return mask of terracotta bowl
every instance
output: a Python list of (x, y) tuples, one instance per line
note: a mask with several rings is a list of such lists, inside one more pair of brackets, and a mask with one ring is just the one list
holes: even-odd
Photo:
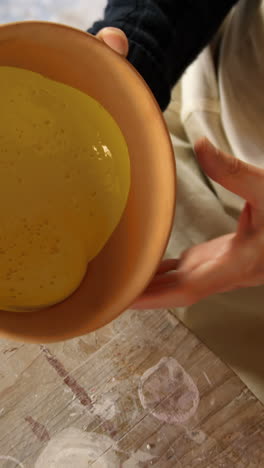
[(89, 264), (86, 276), (79, 289), (69, 298), (60, 304), (41, 311), (26, 313), (19, 313), (0, 311), (0, 336), (22, 341), (33, 342), (48, 342), (64, 340), (88, 333), (108, 323), (129, 307), (149, 283), (164, 253), (171, 229), (175, 205), (176, 175), (173, 151), (163, 117), (154, 98), (144, 81), (129, 63), (96, 39), (86, 33), (65, 26), (42, 22), (24, 22), (0, 26), (0, 65), (19, 67), (41, 73), (47, 77), (79, 89), (96, 99), (110, 112), (120, 127), (127, 142), (130, 155), (132, 184), (128, 203), (125, 212), (119, 225), (105, 247), (96, 259)]

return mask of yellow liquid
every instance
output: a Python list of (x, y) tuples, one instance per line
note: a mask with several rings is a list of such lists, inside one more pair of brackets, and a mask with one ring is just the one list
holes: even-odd
[(1, 103), (0, 128), (0, 308), (10, 310), (31, 310), (60, 302), (77, 289), (86, 272), (88, 262), (96, 256), (110, 237), (122, 216), (127, 200), (130, 182), (130, 164), (127, 146), (119, 127), (107, 111), (96, 101), (82, 92), (29, 71), (10, 67), (0, 67), (0, 99)]

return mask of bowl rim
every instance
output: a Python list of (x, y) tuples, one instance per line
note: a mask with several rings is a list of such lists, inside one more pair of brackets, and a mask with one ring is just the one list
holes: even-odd
[[(38, 26), (42, 28), (51, 27), (57, 28), (62, 30), (71, 31), (75, 34), (87, 37), (95, 43), (97, 47), (108, 47), (108, 54), (115, 54), (117, 60), (124, 62), (137, 80), (140, 80), (149, 101), (152, 105), (159, 119), (159, 125), (162, 129), (167, 139), (168, 147), (168, 156), (171, 161), (173, 169), (173, 182), (172, 186), (173, 190), (171, 211), (170, 220), (162, 248), (160, 249), (160, 253), (152, 264), (148, 276), (141, 286), (139, 293), (143, 292), (155, 274), (158, 267), (165, 253), (172, 230), (176, 207), (177, 175), (176, 163), (173, 146), (167, 126), (162, 112), (150, 88), (142, 76), (130, 62), (124, 57), (120, 55), (88, 32), (82, 30), (65, 24), (55, 22), (34, 20), (28, 20), (4, 23), (0, 25), (0, 30), (12, 28), (19, 27), (34, 26)], [(6, 313), (14, 315), (21, 320), (23, 315), (39, 314), (39, 311), (29, 312), (8, 312), (0, 309), (0, 333), (1, 337), (19, 341), (23, 340), (24, 343), (38, 343), (43, 342), (38, 335), (28, 334), (8, 330), (1, 327), (1, 315)], [(57, 342), (75, 338), (80, 335), (76, 332), (72, 334), (63, 332), (63, 326), (60, 338), (57, 333), (53, 334), (51, 328), (49, 336), (45, 336), (45, 343)], [(99, 329), (115, 319), (131, 306), (131, 301), (128, 302), (122, 310), (112, 314), (111, 319), (103, 322), (93, 329)], [(53, 306), (44, 308), (43, 310), (52, 309)], [(61, 302), (61, 304), (65, 303), (68, 298)], [(92, 333), (92, 329), (85, 333)]]

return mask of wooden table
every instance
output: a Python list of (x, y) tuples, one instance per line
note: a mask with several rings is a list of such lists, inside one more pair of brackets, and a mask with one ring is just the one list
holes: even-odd
[(0, 468), (81, 468), (89, 466), (113, 468), (150, 467), (170, 468), (264, 467), (264, 408), (237, 377), (168, 311), (128, 312), (117, 320), (99, 331), (71, 341), (47, 346), (25, 345), (1, 340), (0, 346), (1, 361), (0, 368)]

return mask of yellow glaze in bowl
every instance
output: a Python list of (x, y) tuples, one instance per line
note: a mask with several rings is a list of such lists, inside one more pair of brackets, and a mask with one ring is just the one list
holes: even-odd
[(0, 238), (0, 307), (10, 310), (25, 311), (46, 307), (64, 300), (78, 288), (86, 272), (88, 263), (99, 253), (119, 222), (127, 201), (130, 182), (130, 166), (127, 145), (118, 126), (111, 116), (98, 102), (81, 91), (28, 70), (0, 66), (0, 98), (1, 104), (0, 127), (0, 185), (1, 189), (0, 206), (1, 217)]

